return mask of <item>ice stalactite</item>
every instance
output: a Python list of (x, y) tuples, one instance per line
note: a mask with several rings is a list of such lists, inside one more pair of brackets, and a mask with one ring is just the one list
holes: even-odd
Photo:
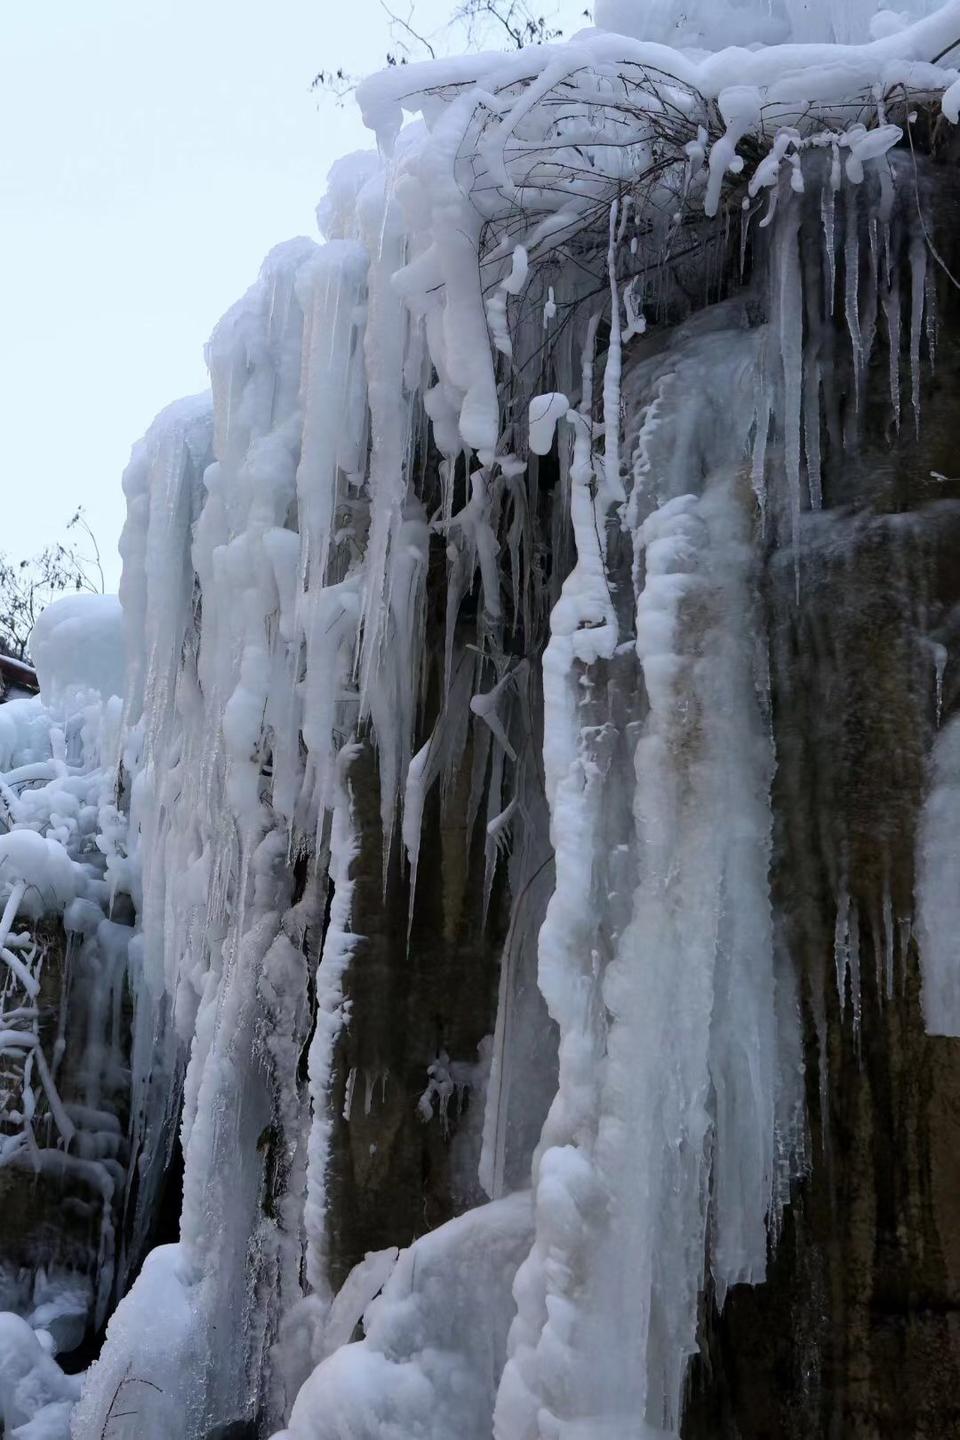
[(330, 1168), (330, 1138), (333, 1122), (331, 1088), (336, 1040), (344, 1020), (343, 976), (356, 941), (350, 930), (352, 893), (350, 874), (357, 852), (349, 784), (349, 765), (357, 756), (357, 747), (344, 747), (338, 757), (339, 781), (337, 788), (330, 845), (330, 871), (334, 895), (320, 963), (314, 1034), (310, 1047), (311, 1103), (316, 1122), (311, 1126), (304, 1219), (307, 1240), (306, 1263), (307, 1276), (314, 1293), (329, 1300), (329, 1274), (325, 1240), (330, 1218), (326, 1184)]
[[(617, 807), (605, 787), (621, 783), (613, 716), (632, 688), (626, 656), (569, 705), (574, 735), (594, 708), (612, 718), (587, 726), (562, 781), (596, 839), (558, 808), (558, 891), (565, 903), (555, 946), (548, 928), (541, 940), (542, 977), (562, 1033), (559, 1090), (544, 1135), (536, 1172), (537, 1241), (517, 1280), (518, 1314), (497, 1412), (496, 1434), (646, 1434), (646, 1421), (671, 1433), (678, 1423), (685, 1358), (695, 1349), (704, 1253), (710, 1252), (716, 1287), (763, 1278), (773, 1189), (778, 1084), (798, 1085), (799, 1074), (779, 1056), (772, 913), (768, 886), (772, 753), (754, 668), (752, 494), (736, 474), (749, 445), (758, 350), (751, 336), (736, 344), (729, 332), (692, 341), (642, 381), (655, 390), (676, 366), (679, 399), (639, 434), (646, 491), (635, 532), (643, 577), (637, 598), (636, 643), (649, 710), (626, 727), (636, 731), (634, 821), (610, 833)], [(567, 844), (576, 881), (605, 891), (611, 932), (580, 938), (570, 921), (594, 911), (561, 870)], [(610, 875), (590, 874), (576, 859), (611, 852)], [(683, 1033), (666, 1076), (657, 1036)], [(715, 1135), (712, 1235), (708, 1203), (710, 1134)], [(632, 871), (644, 877), (632, 895), (620, 889)], [(729, 396), (734, 422), (721, 419)], [(682, 492), (693, 479), (703, 495)]]

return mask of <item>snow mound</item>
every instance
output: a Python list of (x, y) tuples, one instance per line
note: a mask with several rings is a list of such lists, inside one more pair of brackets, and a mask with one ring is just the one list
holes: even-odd
[(26, 887), (22, 903), (25, 911), (37, 913), (45, 909), (63, 909), (77, 894), (77, 879), (76, 866), (59, 840), (43, 836), (28, 828), (21, 828), (0, 835), (0, 893), (17, 883)]
[[(174, 1244), (156, 1247), (147, 1257), (138, 1278), (111, 1318), (102, 1355), (85, 1377), (84, 1392), (73, 1419), (73, 1435), (80, 1436), (108, 1434), (114, 1440), (172, 1440), (184, 1416), (200, 1406), (200, 1371), (203, 1348), (181, 1246)], [(151, 1334), (149, 1351), (142, 1350), (143, 1333)]]
[(287, 1430), (279, 1440), (406, 1440), (415, 1435), (425, 1440), (490, 1440), (497, 1379), (503, 1366), (512, 1307), (511, 1288), (517, 1268), (529, 1248), (533, 1229), (533, 1211), (529, 1192), (476, 1208), (423, 1237), (401, 1255), (381, 1295), (365, 1311), (366, 1339), (340, 1348), (320, 1364), (298, 1393)]
[(31, 633), (29, 649), (36, 667), (42, 693), (46, 702), (59, 703), (75, 692), (94, 691), (104, 698), (123, 694), (125, 666), (122, 613), (119, 599), (113, 595), (73, 594), (54, 601), (42, 612)]
[(80, 1379), (64, 1374), (43, 1343), (42, 1332), (38, 1333), (21, 1317), (9, 1312), (0, 1313), (0, 1409), (4, 1433), (19, 1440), (68, 1440), (70, 1408), (79, 1393)]

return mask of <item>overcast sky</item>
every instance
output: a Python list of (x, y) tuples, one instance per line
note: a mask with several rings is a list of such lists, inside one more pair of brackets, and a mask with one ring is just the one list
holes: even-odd
[[(83, 503), (107, 557), (110, 586), (119, 578), (115, 547), (123, 517), (120, 476), (132, 445), (165, 403), (207, 387), (201, 349), (218, 317), (251, 283), (268, 248), (295, 234), (316, 234), (313, 212), (330, 165), (340, 154), (372, 144), (352, 104), (341, 108), (310, 93), (310, 80), (319, 69), (342, 64), (359, 73), (378, 67), (390, 40), (380, 0), (55, 0), (17, 5), (0, 0), (0, 272), (3, 278), (0, 364), (1, 548), (17, 560), (60, 537), (75, 507)], [(454, 0), (417, 0), (417, 24), (436, 38)], [(553, 8), (579, 15), (585, 1), (561, 0)]]

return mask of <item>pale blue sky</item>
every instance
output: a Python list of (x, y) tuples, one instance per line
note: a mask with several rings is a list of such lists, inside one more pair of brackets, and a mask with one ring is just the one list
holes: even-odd
[[(108, 581), (115, 586), (120, 566), (114, 551), (123, 516), (120, 476), (132, 446), (158, 410), (175, 397), (206, 388), (202, 347), (215, 321), (252, 281), (267, 249), (294, 234), (315, 234), (313, 211), (330, 165), (340, 154), (372, 143), (354, 107), (318, 101), (308, 87), (317, 69), (340, 63), (359, 73), (377, 67), (389, 42), (388, 22), (378, 0), (51, 0), (22, 4), (0, 0), (0, 335), (0, 425), (2, 440), (0, 549), (19, 559), (60, 536), (76, 504), (83, 503), (108, 559)], [(417, 0), (417, 25), (436, 36), (455, 0)], [(544, 8), (577, 17), (586, 0), (560, 0)]]

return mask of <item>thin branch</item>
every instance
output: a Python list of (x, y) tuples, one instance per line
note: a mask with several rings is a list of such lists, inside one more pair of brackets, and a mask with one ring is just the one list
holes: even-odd
[(415, 8), (412, 2), (406, 20), (394, 13), (383, 0), (380, 0), (380, 7), (388, 17), (392, 24), (398, 25), (410, 35), (414, 41), (425, 48), (432, 59), (436, 59), (436, 51), (430, 42), (413, 28), (411, 23)]
[(960, 37), (958, 40), (953, 42), (935, 56), (930, 63), (934, 65), (938, 64), (945, 56), (960, 45)]
[(916, 209), (923, 237), (926, 245), (933, 258), (943, 271), (954, 287), (960, 290), (960, 282), (954, 276), (934, 244), (926, 223), (921, 201), (919, 175), (913, 137), (912, 124), (909, 116), (907, 116), (905, 128), (908, 136), (913, 172)]
[(105, 593), (105, 579), (102, 565), (100, 548), (95, 535), (83, 512), (83, 508), (79, 507), (70, 523), (69, 528), (78, 525), (86, 534), (94, 549), (94, 557), (92, 562), (87, 562), (95, 565), (99, 576), (99, 593)]

